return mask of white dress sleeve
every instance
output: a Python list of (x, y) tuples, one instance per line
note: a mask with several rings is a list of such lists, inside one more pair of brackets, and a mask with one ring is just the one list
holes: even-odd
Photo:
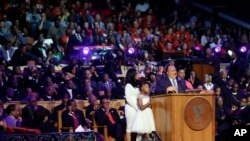
[(139, 93), (139, 91), (130, 84), (126, 84), (125, 89), (125, 97), (128, 104), (129, 105), (135, 109), (136, 110), (138, 110), (137, 101), (137, 97)]

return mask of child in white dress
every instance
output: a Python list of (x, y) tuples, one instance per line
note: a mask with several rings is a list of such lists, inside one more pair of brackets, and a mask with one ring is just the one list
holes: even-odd
[(155, 131), (155, 123), (152, 110), (150, 107), (151, 105), (150, 97), (149, 95), (151, 91), (150, 90), (150, 84), (147, 82), (143, 82), (140, 86), (141, 94), (138, 96), (137, 101), (137, 102), (139, 109), (136, 114), (135, 117), (134, 122), (132, 128), (132, 132), (133, 132), (144, 135), (144, 137), (149, 138), (149, 134), (153, 131)]

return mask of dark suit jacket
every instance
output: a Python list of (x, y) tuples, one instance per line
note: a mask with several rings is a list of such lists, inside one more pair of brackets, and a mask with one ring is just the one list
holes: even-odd
[[(72, 116), (69, 114), (69, 110), (66, 110), (62, 112), (62, 126), (65, 127), (74, 127), (74, 124)], [(83, 111), (82, 111), (78, 109), (75, 111), (74, 112), (78, 120), (80, 125), (85, 126), (87, 125), (85, 119), (85, 117)]]
[[(7, 50), (3, 47), (1, 48), (0, 49), (0, 58), (2, 58), (6, 60), (7, 60)], [(9, 50), (9, 54), (10, 60), (14, 54), (15, 50), (12, 46)]]
[(42, 98), (44, 101), (55, 101), (56, 100), (53, 95), (50, 100), (46, 95), (43, 95)]
[(53, 117), (53, 121), (56, 122), (58, 121), (58, 117), (57, 119), (58, 115), (58, 111), (62, 110), (66, 108), (66, 105), (63, 103), (61, 103), (61, 104), (57, 106), (53, 109), (53, 114), (52, 112)]
[(35, 124), (33, 123), (35, 123), (34, 118), (35, 115), (34, 115), (37, 109), (38, 110), (43, 108), (45, 108), (39, 105), (36, 105), (39, 107), (36, 109), (33, 108), (35, 107), (28, 105), (26, 106), (22, 109), (22, 116), (21, 114), (22, 120), (22, 127), (34, 127)]
[(89, 114), (93, 111), (95, 111), (92, 105), (88, 105), (86, 108), (86, 118), (89, 118), (87, 119), (92, 120), (92, 116)]
[(244, 76), (245, 72), (244, 74), (246, 67), (246, 63), (242, 60), (239, 58), (233, 63), (232, 61), (230, 64), (228, 75), (238, 81), (239, 81), (240, 77)]
[(17, 49), (13, 55), (11, 59), (11, 64), (14, 65), (20, 66), (25, 65), (27, 65), (27, 61), (32, 58), (31, 57), (28, 53), (22, 54), (20, 49)]
[[(82, 99), (82, 97), (79, 92), (78, 89), (72, 89), (72, 95), (74, 99)], [(68, 94), (69, 96), (69, 92), (68, 92), (66, 87), (65, 86), (62, 90), (61, 88), (60, 94), (61, 96), (65, 94)]]
[[(120, 138), (122, 134), (121, 123), (121, 122), (118, 112), (117, 113), (116, 109), (112, 108), (110, 110), (111, 115), (113, 118), (115, 122), (114, 126), (109, 120), (107, 114), (106, 116), (105, 109), (103, 108), (99, 108), (95, 113), (95, 120), (99, 126), (104, 126), (104, 125), (108, 126), (108, 134), (114, 137), (118, 140), (120, 140), (117, 138)], [(98, 132), (103, 133), (103, 129), (102, 131), (100, 128)]]
[[(95, 119), (98, 125), (103, 126), (103, 125), (107, 125), (107, 126), (111, 125), (111, 122), (109, 120), (107, 115), (106, 114), (104, 109), (103, 108), (99, 108), (95, 113)], [(117, 113), (116, 109), (112, 108), (110, 110), (112, 116), (116, 123), (120, 123), (120, 118), (118, 112)]]
[[(169, 76), (165, 76), (163, 77), (158, 79), (156, 84), (155, 93), (156, 94), (167, 94), (166, 89), (167, 87), (172, 86), (172, 84), (169, 78), (167, 77)], [(178, 89), (178, 93), (184, 93), (186, 88), (184, 87), (178, 79), (176, 79), (177, 81)]]
[(250, 123), (250, 107), (248, 106), (247, 106), (243, 109), (239, 108), (241, 107), (237, 108), (236, 112), (235, 110), (234, 113), (231, 114), (232, 120), (235, 120), (239, 122), (239, 124), (244, 125), (248, 123)]
[(75, 51), (74, 48), (74, 46), (77, 46), (90, 45), (89, 40), (85, 37), (81, 35), (80, 34), (82, 41), (78, 40), (77, 36), (78, 35), (74, 34), (70, 36), (69, 39), (67, 49), (67, 51), (70, 51), (66, 53), (71, 53), (75, 54), (80, 52), (79, 51)]

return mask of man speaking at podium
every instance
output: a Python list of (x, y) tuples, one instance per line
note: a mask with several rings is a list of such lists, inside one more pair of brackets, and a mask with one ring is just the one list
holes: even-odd
[(187, 89), (185, 85), (181, 85), (183, 84), (177, 79), (177, 71), (175, 66), (173, 65), (169, 65), (166, 67), (167, 73), (168, 74), (158, 79), (156, 85), (155, 93), (157, 94), (161, 94), (178, 93), (184, 93), (186, 89)]

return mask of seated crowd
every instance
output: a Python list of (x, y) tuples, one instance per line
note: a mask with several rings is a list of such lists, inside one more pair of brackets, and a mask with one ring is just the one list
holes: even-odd
[[(0, 110), (0, 117), (5, 119), (7, 126), (18, 127), (38, 128), (41, 132), (57, 132), (57, 111), (67, 109), (62, 113), (63, 127), (71, 126), (75, 128), (80, 124), (85, 127), (91, 127), (93, 121), (91, 111), (96, 111), (95, 119), (99, 125), (113, 125), (123, 133), (126, 123), (117, 116), (113, 122), (120, 123), (119, 125), (107, 123), (108, 118), (101, 118), (104, 111), (114, 110), (107, 103), (107, 99), (124, 99), (124, 89), (125, 83), (123, 78), (117, 77), (117, 73), (122, 71), (120, 65), (125, 64), (130, 60), (142, 63), (149, 61), (162, 61), (165, 57), (165, 53), (183, 51), (183, 56), (197, 59), (214, 66), (215, 74), (208, 74), (204, 82), (200, 80), (194, 70), (187, 72), (187, 68), (178, 68), (178, 78), (185, 80), (187, 88), (196, 89), (213, 90), (216, 95), (216, 109), (217, 133), (223, 137), (226, 133), (229, 126), (236, 124), (250, 124), (250, 69), (245, 65), (250, 59), (250, 52), (248, 39), (246, 34), (234, 37), (227, 26), (216, 23), (216, 17), (205, 18), (193, 13), (190, 9), (170, 11), (164, 18), (157, 15), (155, 7), (150, 7), (151, 2), (140, 0), (136, 2), (131, 1), (124, 3), (118, 0), (112, 1), (99, 0), (95, 1), (61, 0), (52, 1), (46, 0), (12, 1), (2, 0), (0, 4), (2, 8), (0, 12), (0, 96), (1, 103)], [(104, 68), (100, 69), (94, 65), (84, 68), (82, 58), (78, 58), (74, 49), (75, 46), (112, 46), (112, 54), (107, 53), (103, 62)], [(167, 74), (163, 65), (153, 69), (151, 65), (146, 65), (141, 74), (141, 78), (150, 82), (153, 95), (160, 94), (155, 91), (157, 80)], [(38, 101), (55, 101), (62, 100), (62, 104), (54, 107), (53, 112), (35, 103)], [(84, 113), (76, 107), (74, 100), (89, 100), (90, 104)], [(20, 101), (28, 104), (20, 110), (18, 105), (10, 104), (4, 109), (3, 102)], [(220, 62), (232, 63), (228, 69), (220, 71)], [(248, 47), (248, 51), (245, 55), (238, 51), (241, 45)], [(59, 70), (56, 69), (57, 65), (63, 63), (68, 65)], [(212, 53), (217, 46), (221, 47), (221, 53)], [(133, 56), (127, 52), (129, 48), (135, 48)], [(229, 49), (233, 51), (231, 56), (226, 53)], [(121, 138), (120, 134), (116, 133), (114, 138)], [(47, 43), (45, 39), (52, 39), (52, 43)], [(100, 100), (101, 106), (97, 105), (96, 100)], [(72, 115), (72, 110), (76, 115)]]

